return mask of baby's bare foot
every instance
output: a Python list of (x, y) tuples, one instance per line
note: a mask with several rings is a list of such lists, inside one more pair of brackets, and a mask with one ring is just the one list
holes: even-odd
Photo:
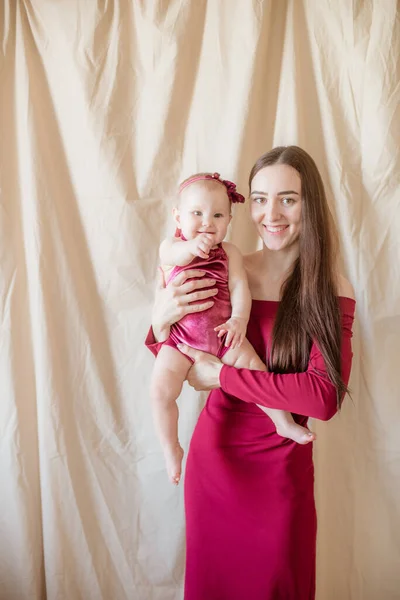
[(306, 428), (301, 426), (293, 422), (277, 427), (277, 431), (278, 435), (291, 439), (297, 443), (303, 445), (307, 444), (316, 440), (316, 434), (315, 434)]
[(182, 461), (184, 453), (183, 448), (178, 444), (164, 449), (164, 455), (166, 463), (167, 472), (170, 480), (174, 485), (178, 485), (181, 477)]

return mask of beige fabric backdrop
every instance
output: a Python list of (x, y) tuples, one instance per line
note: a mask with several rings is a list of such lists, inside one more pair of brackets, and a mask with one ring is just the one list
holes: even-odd
[[(400, 478), (399, 403), (400, 301), (399, 89), (400, 26), (397, 0), (185, 0), (1, 0), (1, 4), (0, 309), (0, 477), (0, 600), (181, 600), (184, 548), (183, 489), (169, 486), (150, 418), (148, 387), (153, 358), (142, 346), (150, 318), (159, 241), (171, 230), (171, 198), (178, 180), (197, 170), (217, 170), (236, 181), (245, 193), (248, 171), (259, 154), (278, 144), (299, 143), (315, 157), (325, 180), (343, 243), (343, 269), (355, 287), (358, 302), (352, 379), (353, 401), (347, 400), (341, 415), (328, 424), (315, 424), (319, 437), (315, 450), (319, 527), (318, 550), (318, 600), (392, 600), (400, 598)], [(181, 400), (181, 438), (186, 449), (204, 397), (186, 388)], [(238, 207), (230, 235), (245, 253), (258, 246), (244, 207)]]

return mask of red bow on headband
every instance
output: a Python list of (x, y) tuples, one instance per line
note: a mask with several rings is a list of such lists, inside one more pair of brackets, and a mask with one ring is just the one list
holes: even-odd
[(219, 179), (224, 185), (226, 187), (228, 196), (231, 202), (234, 203), (244, 203), (245, 201), (245, 197), (236, 190), (236, 184), (228, 180), (223, 180)]
[(194, 176), (185, 181), (180, 187), (180, 192), (185, 188), (192, 183), (196, 181), (203, 180), (213, 180), (217, 181), (222, 184), (226, 187), (227, 193), (229, 198), (232, 203), (245, 203), (245, 198), (243, 195), (236, 191), (236, 184), (228, 180), (221, 179), (219, 173), (214, 173), (213, 175), (209, 174), (203, 174)]

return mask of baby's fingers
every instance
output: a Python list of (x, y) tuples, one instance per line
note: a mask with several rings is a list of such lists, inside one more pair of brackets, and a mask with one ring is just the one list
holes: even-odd
[(214, 330), (215, 331), (219, 331), (224, 330), (224, 332), (227, 331), (227, 323), (224, 323), (220, 325), (215, 327)]
[(233, 334), (230, 330), (229, 332), (228, 330), (225, 342), (225, 346), (227, 347), (231, 346), (232, 338), (233, 338)]
[(204, 242), (200, 241), (198, 245), (198, 249), (203, 251), (208, 254), (209, 254), (210, 250), (212, 246), (211, 244)]
[(231, 349), (235, 349), (236, 347), (240, 346), (240, 335), (238, 334), (233, 334), (232, 340), (230, 345)]

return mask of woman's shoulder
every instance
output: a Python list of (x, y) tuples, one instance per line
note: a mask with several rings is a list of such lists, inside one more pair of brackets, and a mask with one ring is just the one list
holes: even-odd
[(224, 250), (228, 255), (231, 254), (237, 255), (237, 254), (241, 255), (241, 252), (238, 247), (234, 244), (230, 242), (223, 241), (221, 244), (221, 245)]
[(337, 285), (337, 292), (338, 296), (343, 297), (349, 298), (355, 300), (355, 294), (354, 289), (352, 285), (347, 278), (340, 274), (338, 274)]
[(224, 250), (227, 257), (230, 265), (243, 265), (243, 257), (241, 252), (237, 246), (232, 243), (223, 241), (221, 245), (223, 250)]
[(246, 269), (250, 271), (255, 269), (259, 265), (260, 259), (262, 256), (262, 252), (263, 251), (259, 250), (253, 253), (244, 255), (243, 259)]

